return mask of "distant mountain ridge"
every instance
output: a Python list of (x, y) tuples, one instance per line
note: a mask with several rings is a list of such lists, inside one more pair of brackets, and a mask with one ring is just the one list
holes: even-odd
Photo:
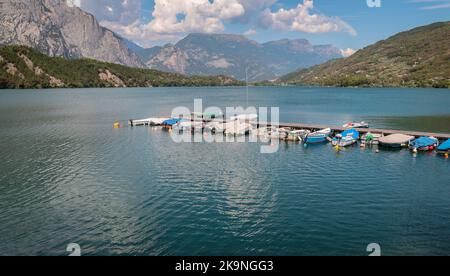
[(431, 24), (400, 33), (361, 50), (347, 58), (335, 60), (303, 70), (289, 74), (279, 79), (277, 83), (282, 84), (336, 86), (398, 87), (427, 87), (450, 88), (450, 21)]
[(248, 72), (249, 81), (259, 81), (269, 79), (274, 79), (288, 73), (301, 68), (306, 68), (333, 59), (342, 57), (341, 51), (331, 45), (325, 45), (315, 46), (305, 39), (292, 40), (288, 39), (261, 44), (242, 35), (222, 34), (191, 34), (174, 45), (168, 44), (162, 47), (146, 50), (152, 53), (145, 62), (148, 67), (154, 69), (191, 75), (210, 75), (221, 74), (230, 76), (244, 81)]
[(126, 42), (113, 32), (100, 26), (93, 16), (76, 7), (69, 7), (65, 1), (61, 0), (16, 0), (4, 2), (0, 11), (0, 45), (22, 45), (31, 47), (49, 56), (57, 56), (69, 58), (90, 58), (102, 61), (121, 64), (133, 67), (144, 67), (143, 61), (127, 47)]

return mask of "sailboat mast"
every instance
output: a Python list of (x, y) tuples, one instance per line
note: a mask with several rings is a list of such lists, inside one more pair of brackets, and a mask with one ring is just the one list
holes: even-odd
[(248, 77), (248, 67), (246, 67), (246, 104), (248, 108), (249, 102), (249, 92)]

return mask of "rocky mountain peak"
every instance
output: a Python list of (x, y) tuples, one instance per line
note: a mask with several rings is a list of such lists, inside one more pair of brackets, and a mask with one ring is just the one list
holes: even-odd
[(4, 3), (0, 15), (0, 44), (9, 45), (22, 45), (31, 47), (49, 56), (60, 56), (68, 58), (77, 58), (84, 57), (136, 67), (143, 67), (142, 63), (138, 57), (128, 49), (125, 42), (118, 36), (108, 29), (101, 27), (94, 17), (78, 8), (70, 5), (64, 0), (15, 0)]

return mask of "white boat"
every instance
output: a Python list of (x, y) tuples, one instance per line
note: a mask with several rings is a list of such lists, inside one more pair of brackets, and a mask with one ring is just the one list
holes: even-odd
[(272, 128), (270, 127), (263, 127), (257, 128), (253, 126), (252, 131), (252, 135), (258, 137), (269, 137), (270, 133), (272, 132)]
[(243, 136), (249, 134), (251, 131), (251, 125), (248, 123), (244, 123), (238, 120), (234, 121), (223, 124), (224, 128), (224, 131), (225, 135), (234, 136)]
[(147, 126), (145, 125), (152, 126), (160, 126), (162, 123), (171, 118), (146, 118), (148, 119), (134, 120), (130, 120), (129, 122), (131, 126)]
[(197, 121), (205, 121), (209, 122), (214, 120), (221, 119), (223, 120), (223, 116), (224, 117), (222, 113), (216, 113), (210, 112), (204, 113), (192, 112), (191, 115), (191, 119)]
[(292, 131), (291, 129), (287, 128), (273, 128), (270, 133), (270, 137), (271, 139), (280, 140), (286, 140), (290, 131)]
[(361, 138), (361, 140), (362, 144), (369, 145), (378, 145), (379, 143), (379, 139), (383, 137), (383, 135), (382, 134), (378, 134), (372, 133), (368, 132), (370, 133), (364, 134)]
[(242, 122), (247, 122), (249, 123), (257, 121), (258, 117), (258, 115), (256, 114), (241, 114), (236, 116), (230, 117), (230, 120), (233, 121), (238, 120)]
[(203, 123), (204, 122), (196, 121), (182, 121), (184, 122), (180, 122), (173, 126), (173, 131), (184, 132), (198, 131), (198, 132), (202, 131), (204, 126)]
[(354, 128), (369, 128), (369, 124), (363, 121), (364, 122), (351, 122), (344, 125), (342, 126), (347, 129)]
[(218, 133), (218, 134), (221, 133), (223, 134), (225, 130), (225, 124), (228, 123), (223, 120), (217, 120), (219, 119), (215, 120), (214, 120), (206, 124), (204, 128), (205, 132)]
[(285, 140), (290, 141), (303, 141), (307, 135), (308, 135), (312, 132), (311, 131), (302, 129), (303, 130), (293, 130), (288, 132)]

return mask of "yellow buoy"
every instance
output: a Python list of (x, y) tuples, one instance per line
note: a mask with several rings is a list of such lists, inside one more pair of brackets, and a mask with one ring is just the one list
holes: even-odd
[(336, 145), (335, 148), (336, 151), (339, 151), (340, 149), (339, 145)]
[(449, 154), (447, 153), (445, 153), (444, 156), (447, 160), (449, 158)]
[(119, 129), (120, 127), (120, 123), (117, 121), (116, 121), (113, 126), (115, 129)]

